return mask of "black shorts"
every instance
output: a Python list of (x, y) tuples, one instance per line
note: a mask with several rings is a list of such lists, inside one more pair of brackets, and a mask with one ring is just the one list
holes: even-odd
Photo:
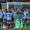
[(26, 17), (25, 21), (29, 20), (27, 19)]
[(14, 18), (10, 19), (13, 21), (14, 21)]
[(10, 26), (10, 24), (7, 25)]
[(8, 24), (8, 28), (10, 26), (11, 27), (12, 24), (13, 27), (13, 23), (10, 25), (11, 24)]
[(3, 22), (3, 20), (4, 19), (0, 18), (0, 22)]
[(5, 19), (3, 20), (7, 21), (7, 19)]

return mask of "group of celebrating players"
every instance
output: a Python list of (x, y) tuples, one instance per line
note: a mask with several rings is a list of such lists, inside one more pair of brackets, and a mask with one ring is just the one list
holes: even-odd
[[(6, 28), (10, 26), (12, 27), (13, 26), (14, 16), (14, 11), (12, 7), (11, 9), (8, 13), (7, 9), (5, 9), (3, 8), (1, 12), (0, 10), (0, 24), (1, 28)], [(8, 25), (7, 26), (7, 24), (8, 24)]]
[[(16, 13), (17, 15), (20, 13), (21, 15), (21, 10), (19, 9), (18, 8), (16, 12), (15, 12), (13, 8), (12, 8), (8, 11), (6, 11), (8, 10), (3, 8), (1, 12), (0, 10), (0, 24), (1, 28), (8, 28), (6, 27), (11, 28), (12, 28), (14, 24), (15, 16)], [(30, 19), (27, 18), (26, 14), (28, 14), (28, 9), (26, 7), (24, 13), (23, 11), (24, 16), (21, 18), (23, 22), (23, 27), (24, 25), (24, 20), (26, 22), (27, 20), (27, 25), (29, 25), (30, 20), (29, 22)]]

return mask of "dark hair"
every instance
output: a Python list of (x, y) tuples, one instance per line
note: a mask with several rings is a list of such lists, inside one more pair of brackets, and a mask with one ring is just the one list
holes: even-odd
[(14, 11), (14, 8), (12, 7), (10, 7), (9, 11), (10, 13), (12, 8)]
[(7, 12), (8, 12), (6, 8), (5, 10)]
[(14, 9), (12, 6), (10, 9)]
[(0, 10), (1, 8), (1, 2), (0, 4)]

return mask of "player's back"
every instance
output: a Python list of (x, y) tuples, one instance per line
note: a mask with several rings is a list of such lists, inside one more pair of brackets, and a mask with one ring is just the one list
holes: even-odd
[(7, 20), (11, 20), (12, 13), (9, 12), (5, 14), (7, 14)]

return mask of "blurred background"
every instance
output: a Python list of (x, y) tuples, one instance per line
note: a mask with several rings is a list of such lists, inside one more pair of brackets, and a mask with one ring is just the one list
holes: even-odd
[(1, 3), (12, 2), (30, 2), (30, 0), (0, 0)]

